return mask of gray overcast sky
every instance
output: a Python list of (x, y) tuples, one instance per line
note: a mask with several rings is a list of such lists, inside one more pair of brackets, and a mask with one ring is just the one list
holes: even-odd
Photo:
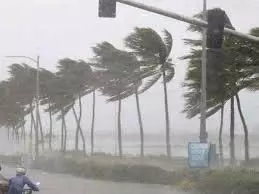
[[(13, 62), (17, 62), (17, 60), (6, 59), (2, 56), (9, 55), (25, 55), (33, 57), (40, 53), (41, 58), (41, 66), (54, 71), (56, 63), (60, 58), (69, 57), (88, 60), (86, 59), (92, 56), (91, 47), (102, 41), (108, 41), (120, 48), (123, 48), (123, 38), (131, 32), (134, 27), (150, 27), (160, 32), (165, 28), (172, 33), (174, 40), (174, 45), (172, 53), (173, 62), (176, 64), (176, 75), (169, 87), (169, 100), (172, 133), (184, 131), (198, 132), (199, 127), (199, 123), (198, 119), (189, 120), (185, 119), (185, 115), (181, 114), (183, 107), (183, 90), (180, 86), (184, 78), (186, 63), (177, 59), (188, 52), (188, 48), (183, 45), (182, 39), (194, 35), (186, 32), (187, 25), (177, 21), (123, 5), (117, 4), (117, 19), (101, 19), (97, 17), (98, 9), (98, 0), (10, 0), (6, 1), (2, 1), (0, 9), (0, 30), (1, 34), (0, 39), (0, 55), (1, 67), (0, 72), (3, 80), (7, 75), (6, 67)], [(258, 13), (259, 7), (259, 0), (249, 0), (245, 1), (237, 0), (208, 0), (208, 4), (209, 8), (216, 7), (220, 7), (226, 10), (233, 24), (239, 31), (246, 32), (251, 28), (259, 25)], [(158, 84), (140, 97), (145, 130), (151, 132), (164, 132), (164, 116), (163, 95), (162, 84)], [(141, 2), (186, 15), (191, 16), (200, 11), (202, 7), (202, 0), (137, 0)], [(116, 104), (107, 104), (103, 98), (99, 97), (97, 102), (97, 131), (113, 131), (116, 125), (114, 116)], [(259, 94), (250, 94), (242, 93), (241, 98), (246, 116), (248, 120), (250, 129), (259, 126), (255, 115), (258, 114), (259, 104), (257, 98)], [(138, 132), (138, 128), (136, 116), (136, 106), (133, 98), (123, 101), (123, 130), (127, 132)], [(91, 100), (90, 97), (84, 100), (85, 111), (83, 123), (84, 130), (89, 130), (91, 111)], [(218, 128), (217, 115), (208, 121), (208, 130), (214, 130)], [(74, 123), (72, 116), (68, 126), (72, 126)], [(45, 124), (47, 127), (47, 118)]]

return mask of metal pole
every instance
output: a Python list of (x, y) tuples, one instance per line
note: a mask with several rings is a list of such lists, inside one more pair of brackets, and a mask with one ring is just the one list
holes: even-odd
[[(206, 104), (207, 106), (206, 100), (207, 94), (206, 96), (207, 79), (207, 75), (206, 71), (207, 67), (206, 53), (207, 52), (206, 45), (206, 36), (207, 30), (204, 26), (203, 30), (202, 39), (203, 39), (202, 46), (202, 63), (201, 82), (201, 104), (200, 108), (201, 110), (200, 125), (200, 142), (207, 142), (206, 122)], [(203, 20), (206, 21), (207, 2), (206, 1), (208, 0), (203, 0)]]
[(35, 140), (35, 154), (37, 158), (39, 154), (39, 62), (40, 58), (41, 57), (37, 56), (37, 65), (36, 82), (36, 123)]
[[(124, 4), (141, 9), (161, 15), (171, 18), (181, 21), (191, 24), (197, 25), (198, 26), (205, 27), (207, 26), (207, 22), (202, 20), (185, 16), (175, 13), (161, 9), (151, 6), (136, 2), (129, 0), (117, 0), (117, 2)], [(234, 35), (235, 36), (248, 40), (259, 43), (259, 37), (257, 37), (239, 32), (228, 28), (225, 28), (225, 33)]]

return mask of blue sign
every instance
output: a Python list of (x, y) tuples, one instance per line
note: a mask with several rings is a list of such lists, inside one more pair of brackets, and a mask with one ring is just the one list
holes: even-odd
[(205, 143), (191, 142), (188, 146), (188, 159), (189, 167), (194, 168), (205, 168), (209, 167), (209, 159), (210, 145), (209, 143)]

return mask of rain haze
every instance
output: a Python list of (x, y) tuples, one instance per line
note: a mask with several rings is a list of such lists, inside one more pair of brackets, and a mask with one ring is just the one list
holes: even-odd
[[(256, 44), (225, 36), (223, 48), (212, 48), (213, 53), (228, 54), (230, 61), (225, 67), (211, 71), (217, 80), (220, 72), (224, 79), (217, 84), (211, 84), (208, 89), (220, 86), (220, 95), (213, 90), (208, 90), (213, 103), (224, 102), (231, 97), (231, 103), (240, 96), (242, 111), (235, 107), (236, 115), (234, 119), (229, 103), (225, 104), (224, 119), (218, 112), (207, 120), (208, 142), (203, 142), (200, 138), (200, 122), (199, 115), (189, 120), (183, 112), (185, 105), (184, 94), (188, 91), (183, 86), (189, 61), (180, 60), (182, 56), (190, 53), (190, 47), (184, 44), (184, 38), (199, 38), (200, 34), (186, 31), (189, 25), (183, 22), (117, 3), (117, 18), (98, 18), (98, 8), (99, 0), (8, 0), (1, 2), (0, 11), (0, 75), (1, 79), (0, 90), (0, 194), (5, 194), (3, 188), (22, 192), (20, 183), (29, 181), (24, 175), (32, 179), (30, 186), (39, 181), (32, 190), (37, 190), (36, 185), (40, 186), (40, 193), (60, 193), (64, 194), (81, 193), (101, 194), (106, 193), (162, 194), (205, 193), (258, 193), (258, 187), (259, 145), (259, 109), (258, 92), (245, 90), (238, 93), (240, 85), (247, 88), (247, 83), (255, 82), (256, 72), (247, 68), (248, 64), (258, 65), (258, 48)], [(252, 28), (259, 27), (259, 0), (207, 0), (208, 9), (219, 8), (224, 9), (236, 30), (248, 34)], [(171, 41), (168, 35), (161, 50), (161, 42), (148, 44), (157, 38), (153, 34), (149, 36), (135, 42), (143, 47), (159, 47), (159, 56), (153, 51), (144, 53), (136, 52), (132, 53), (119, 51), (105, 45), (99, 54), (103, 60), (90, 65), (81, 61), (91, 62), (95, 56), (93, 49), (98, 43), (109, 42), (120, 50), (137, 51), (125, 46), (125, 38), (132, 33), (136, 27), (153, 29), (162, 36), (165, 28), (173, 37), (173, 48), (168, 59), (167, 55)], [(202, 11), (204, 0), (133, 0), (190, 17)], [(139, 80), (146, 75), (160, 76), (160, 80), (148, 90), (139, 94)], [(165, 86), (167, 86), (169, 107), (170, 133), (165, 117)], [(208, 34), (215, 36), (210, 42), (220, 42), (216, 36), (220, 29), (215, 29), (209, 19)], [(243, 113), (248, 127), (249, 135), (244, 135), (246, 129), (239, 116)], [(32, 69), (38, 65), (27, 58), (39, 59), (39, 66), (50, 71)], [(199, 63), (199, 51), (191, 57), (195, 66)], [(176, 72), (172, 80), (167, 85), (165, 80), (169, 77), (166, 72)], [(219, 135), (220, 121), (224, 121), (223, 136)], [(192, 72), (192, 80), (199, 79), (197, 69)], [(119, 103), (121, 102), (121, 135), (120, 137)], [(132, 95), (121, 101), (122, 92)], [(107, 102), (114, 95), (119, 102)], [(144, 133), (141, 133), (140, 114), (142, 118)], [(139, 95), (141, 115), (137, 109)], [(82, 94), (82, 114), (80, 114), (80, 101)], [(253, 169), (253, 173), (242, 168), (248, 167)], [(98, 65), (105, 66), (103, 70), (98, 69)], [(215, 11), (216, 15), (222, 13), (219, 9)], [(188, 168), (199, 168), (198, 172)], [(136, 63), (137, 59), (142, 59), (141, 63)], [(253, 31), (259, 34), (259, 28)], [(98, 87), (95, 103), (95, 91)], [(142, 69), (147, 68), (146, 72), (142, 73)], [(36, 90), (43, 94), (38, 96)], [(170, 66), (171, 60), (175, 69)], [(38, 75), (43, 77), (39, 82)], [(223, 24), (222, 16), (219, 24)], [(211, 14), (213, 19), (218, 18)], [(95, 106), (95, 119), (93, 112)], [(16, 65), (25, 64), (30, 66)], [(200, 84), (194, 83), (195, 87)], [(27, 56), (22, 58), (16, 56)]]
[[(76, 0), (72, 1), (68, 0), (10, 0), (4, 2), (0, 8), (1, 35), (0, 39), (1, 45), (0, 49), (1, 57), (1, 76), (4, 80), (7, 76), (7, 66), (16, 62), (27, 63), (33, 66), (34, 64), (27, 60), (5, 58), (6, 55), (24, 55), (32, 57), (40, 56), (40, 66), (48, 69), (54, 71), (58, 60), (65, 58), (82, 59), (87, 61), (94, 56), (90, 48), (103, 41), (108, 41), (120, 49), (124, 49), (123, 40), (136, 27), (150, 27), (159, 32), (166, 28), (172, 35), (174, 40), (171, 56), (173, 62), (176, 66), (176, 74), (174, 78), (168, 86), (169, 98), (169, 105), (172, 135), (182, 133), (199, 133), (199, 118), (190, 119), (186, 119), (185, 114), (181, 113), (184, 107), (184, 89), (180, 86), (184, 80), (187, 61), (182, 61), (178, 59), (188, 52), (188, 46), (185, 46), (182, 39), (198, 36), (197, 34), (186, 32), (188, 25), (181, 22), (124, 5), (117, 3), (117, 19), (108, 19), (98, 18), (98, 0)], [(141, 108), (145, 133), (164, 134), (165, 126), (162, 80), (152, 88), (140, 96)], [(259, 9), (259, 0), (248, 0), (245, 5), (241, 5), (239, 1), (233, 0), (208, 0), (208, 8), (220, 7), (226, 11), (230, 18), (233, 24), (239, 31), (247, 33), (251, 28), (259, 25), (259, 20), (255, 16)], [(106, 98), (99, 95), (97, 99), (96, 110), (96, 133), (115, 134), (116, 128), (116, 120), (115, 118), (117, 103), (107, 103)], [(142, 0), (141, 2), (188, 16), (192, 16), (201, 11), (202, 5), (202, 1), (194, 0), (183, 0), (179, 1), (165, 0)], [(135, 99), (132, 97), (122, 101), (122, 129), (124, 134), (138, 134), (138, 128)], [(241, 98), (243, 107), (250, 131), (255, 131), (259, 125), (258, 120), (256, 116), (259, 110), (258, 93), (249, 94), (242, 91)], [(90, 128), (91, 110), (91, 97), (85, 97), (83, 101), (84, 111), (82, 122), (83, 129), (88, 137)], [(209, 133), (217, 133), (219, 122), (219, 115), (217, 114), (208, 120), (208, 129)], [(74, 130), (74, 118), (68, 119), (68, 130)], [(236, 119), (237, 127), (237, 133), (242, 133), (242, 128), (239, 119)], [(48, 126), (48, 119), (43, 119), (43, 125)], [(54, 126), (59, 129), (59, 123), (55, 122)], [(225, 127), (228, 127), (228, 119), (226, 119)], [(226, 113), (226, 118), (228, 118), (228, 113)]]

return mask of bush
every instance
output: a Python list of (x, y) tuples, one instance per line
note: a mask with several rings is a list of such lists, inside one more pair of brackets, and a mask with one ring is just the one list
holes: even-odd
[[(122, 181), (152, 184), (174, 185), (184, 190), (191, 190), (196, 191), (201, 194), (259, 194), (259, 174), (256, 170), (238, 169), (207, 170), (193, 170), (187, 169), (175, 171), (168, 171), (158, 167), (141, 164), (127, 164), (116, 161), (112, 162), (107, 162), (96, 160), (92, 160), (88, 158), (80, 158), (55, 154), (56, 156), (51, 155), (50, 157), (43, 156), (34, 161), (32, 168), (40, 169), (45, 171), (59, 173), (64, 173), (86, 178), (113, 181)], [(20, 156), (0, 156), (2, 162), (10, 164), (19, 164), (20, 160)]]
[(60, 173), (65, 173), (86, 178), (106, 180), (119, 181), (139, 182), (143, 183), (171, 185), (176, 182), (176, 178), (175, 173), (164, 170), (158, 167), (151, 166), (145, 165), (133, 164), (135, 165), (130, 165), (115, 163), (111, 164), (111, 163), (106, 164), (102, 163), (97, 163), (93, 161), (88, 160), (78, 161), (71, 158), (63, 158), (65, 157), (57, 158), (47, 158), (41, 157), (33, 163), (33, 168), (41, 169), (47, 171), (55, 172)]
[(225, 169), (223, 170), (218, 170), (208, 171), (203, 174), (204, 175), (200, 177), (199, 181), (196, 181), (196, 189), (201, 192), (203, 193), (214, 194), (219, 194), (217, 193), (224, 194), (250, 194), (254, 193), (255, 190), (258, 194), (259, 192), (259, 173), (255, 171), (248, 170), (242, 169)]

